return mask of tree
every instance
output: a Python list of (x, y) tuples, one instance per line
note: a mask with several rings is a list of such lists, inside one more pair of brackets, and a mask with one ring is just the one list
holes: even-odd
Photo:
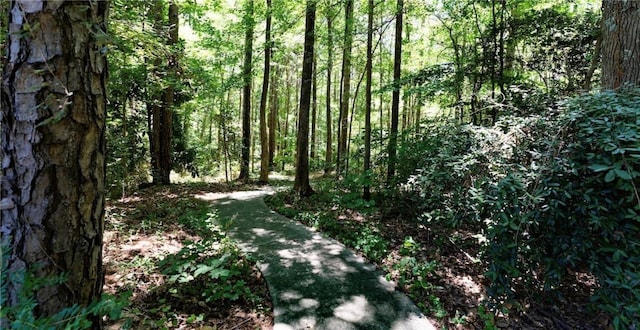
[(269, 138), (267, 133), (266, 110), (269, 87), (270, 66), (271, 54), (271, 23), (272, 19), (271, 10), (271, 0), (266, 0), (267, 10), (267, 14), (265, 32), (265, 54), (263, 79), (263, 83), (261, 96), (259, 113), (260, 127), (261, 161), (260, 177), (259, 181), (266, 183), (268, 182), (269, 170)]
[(403, 0), (397, 0), (396, 24), (394, 54), (394, 69), (393, 84), (390, 134), (388, 148), (388, 161), (387, 180), (390, 184), (393, 179), (395, 174), (397, 151), (398, 119), (399, 111), (400, 87), (402, 47), (402, 31), (403, 9)]
[[(371, 121), (372, 93), (372, 72), (373, 50), (372, 51), (373, 43), (373, 27), (374, 5), (373, 0), (368, 0), (368, 15), (367, 38), (367, 48), (365, 74), (366, 74), (365, 99), (365, 122), (364, 155), (364, 174), (366, 177), (369, 173), (371, 165), (370, 163), (371, 155)], [(370, 186), (367, 179), (363, 189), (363, 197), (366, 201), (370, 199)]]
[(324, 170), (325, 175), (331, 173), (332, 163), (332, 134), (333, 136), (332, 128), (331, 105), (331, 79), (333, 63), (333, 47), (332, 26), (333, 14), (331, 1), (328, 2), (326, 18), (327, 20), (327, 66), (326, 99), (326, 129), (327, 133), (326, 140), (325, 163)]
[(243, 76), (242, 119), (242, 137), (241, 156), (240, 173), (238, 179), (240, 181), (249, 181), (249, 175), (250, 152), (251, 136), (251, 90), (252, 70), (253, 26), (254, 28), (253, 9), (253, 0), (246, 0), (245, 5), (244, 21), (245, 33), (244, 59), (242, 75)]
[(351, 63), (353, 36), (353, 0), (345, 0), (345, 26), (342, 71), (342, 90), (340, 104), (338, 142), (337, 171), (339, 174), (345, 171), (347, 152), (348, 118), (348, 113), (350, 100), (351, 78)]
[[(168, 26), (166, 26), (164, 18), (164, 1), (153, 1), (149, 13), (150, 18), (153, 22), (153, 28), (156, 35), (161, 38), (167, 38), (162, 42), (167, 45), (166, 54), (162, 55), (157, 54), (153, 60), (152, 79), (156, 81), (156, 86), (152, 87), (149, 99), (147, 104), (150, 118), (149, 122), (152, 171), (153, 183), (162, 185), (170, 183), (170, 174), (172, 167), (172, 131), (173, 111), (178, 64), (178, 55), (175, 48), (178, 43), (178, 37), (179, 13), (177, 4), (172, 0), (169, 4), (168, 19)], [(167, 56), (167, 64), (163, 64), (163, 55)], [(162, 76), (166, 76), (165, 81), (160, 81)], [(166, 27), (168, 34), (164, 32)]]
[(177, 80), (178, 60), (178, 53), (176, 49), (179, 38), (178, 30), (179, 22), (179, 13), (178, 6), (175, 0), (170, 0), (168, 15), (169, 20), (167, 45), (169, 46), (169, 53), (167, 67), (167, 74), (169, 78), (169, 82), (164, 91), (161, 128), (162, 134), (160, 138), (159, 158), (160, 172), (160, 184), (170, 184), (170, 174), (172, 167), (172, 143), (173, 131), (172, 133), (174, 111), (175, 95), (175, 85)]
[(300, 196), (309, 196), (314, 193), (309, 182), (309, 117), (311, 96), (314, 55), (315, 23), (316, 7), (316, 0), (307, 0), (304, 46), (302, 77), (297, 138), (296, 151), (296, 171), (294, 189)]
[[(104, 55), (109, 1), (65, 1), (53, 3), (46, 2), (12, 1), (7, 58), (3, 67), (2, 96), (2, 188), (1, 213), (2, 243), (8, 245), (11, 251), (7, 261), (10, 272), (33, 271), (37, 277), (51, 277), (66, 274), (66, 281), (38, 289), (34, 297), (39, 307), (33, 311), (36, 316), (47, 316), (74, 304), (86, 305), (100, 296), (103, 284), (102, 249), (104, 214), (106, 85), (107, 65)], [(10, 304), (15, 304), (20, 287), (16, 277), (9, 277), (7, 297), (2, 299)]]
[(640, 1), (624, 1), (604, 0), (602, 4), (602, 12), (603, 16), (602, 29), (603, 36), (602, 45), (602, 86), (606, 89), (614, 89), (620, 87), (625, 83), (629, 83), (635, 85), (640, 85)]

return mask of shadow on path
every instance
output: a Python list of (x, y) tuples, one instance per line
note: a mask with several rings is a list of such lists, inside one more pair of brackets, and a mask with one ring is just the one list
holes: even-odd
[(436, 329), (431, 323), (405, 295), (394, 290), (394, 285), (385, 280), (383, 274), (343, 245), (272, 211), (264, 204), (263, 197), (273, 192), (269, 187), (260, 190), (218, 194), (206, 194), (197, 197), (213, 202), (218, 211), (219, 219), (232, 219), (229, 235), (238, 242), (241, 248), (255, 257), (268, 285), (272, 297), (276, 330), (295, 329), (418, 329), (423, 330)]

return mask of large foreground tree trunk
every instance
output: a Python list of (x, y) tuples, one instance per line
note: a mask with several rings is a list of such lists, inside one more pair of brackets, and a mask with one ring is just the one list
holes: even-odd
[(314, 57), (315, 24), (316, 0), (307, 0), (304, 48), (300, 102), (298, 126), (296, 150), (296, 172), (294, 186), (294, 190), (301, 196), (309, 196), (314, 193), (309, 182), (309, 118), (311, 95)]
[(614, 89), (619, 87), (626, 82), (637, 86), (640, 85), (640, 1), (626, 1), (604, 0), (602, 6), (603, 19), (602, 26), (602, 86), (606, 89)]
[[(1, 222), (2, 242), (11, 249), (7, 263), (10, 273), (32, 268), (39, 278), (67, 274), (66, 282), (39, 289), (35, 296), (38, 307), (33, 311), (36, 316), (51, 315), (72, 304), (87, 304), (101, 295), (103, 281), (102, 260), (102, 247), (104, 220), (105, 139), (106, 93), (105, 84), (107, 66), (102, 44), (97, 40), (105, 40), (108, 1), (12, 1), (7, 58), (3, 66), (1, 127), (2, 155)], [(13, 281), (20, 277), (9, 277), (6, 301), (15, 305), (20, 284)]]

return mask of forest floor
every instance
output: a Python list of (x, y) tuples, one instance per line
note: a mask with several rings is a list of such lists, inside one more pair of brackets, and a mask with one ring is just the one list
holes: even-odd
[[(398, 289), (405, 291), (430, 319), (435, 321), (437, 329), (607, 329), (611, 318), (589, 306), (590, 295), (596, 287), (594, 277), (587, 272), (574, 272), (575, 277), (563, 283), (556, 296), (549, 295), (539, 302), (524, 296), (518, 305), (508, 305), (509, 309), (494, 313), (486, 310), (482, 303), (486, 295), (485, 287), (488, 283), (484, 276), (487, 267), (480, 261), (481, 229), (462, 226), (455, 228), (413, 221), (400, 214), (386, 212), (378, 207), (364, 207), (355, 199), (341, 204), (334, 193), (313, 197), (309, 200), (300, 199), (283, 192), (268, 198), (267, 204), (277, 211), (329, 235), (353, 248), (388, 274), (387, 278), (398, 283)], [(356, 237), (344, 233), (355, 233)]]
[[(105, 323), (108, 329), (130, 328), (135, 329), (270, 329), (273, 325), (273, 315), (270, 297), (265, 282), (253, 261), (245, 256), (220, 233), (207, 234), (199, 225), (208, 225), (211, 217), (211, 203), (194, 197), (199, 194), (215, 192), (225, 192), (257, 188), (249, 185), (209, 184), (189, 183), (143, 189), (131, 196), (107, 202), (103, 261), (106, 273), (104, 292), (115, 295), (132, 294), (120, 321)], [(216, 247), (219, 251), (210, 255), (208, 259), (201, 260), (202, 255), (210, 252), (196, 249), (199, 245), (190, 242)], [(200, 265), (213, 265), (212, 260), (229, 260), (218, 268), (197, 270)], [(162, 260), (173, 260), (169, 266)], [(172, 281), (172, 275), (179, 277)], [(222, 293), (222, 298), (215, 295)]]
[[(252, 259), (246, 257), (221, 234), (211, 235), (223, 242), (224, 248), (214, 258), (230, 255), (234, 258), (227, 266), (233, 273), (233, 279), (211, 273), (211, 278), (202, 279), (197, 269), (199, 260), (176, 271), (161, 261), (170, 258), (181, 258), (193, 245), (188, 242), (211, 242), (206, 240), (202, 226), (207, 226), (211, 216), (211, 203), (195, 197), (207, 193), (258, 189), (256, 185), (244, 185), (201, 183), (183, 183), (167, 186), (144, 189), (129, 197), (108, 201), (106, 211), (106, 225), (104, 246), (105, 292), (118, 295), (130, 291), (129, 306), (125, 308), (123, 321), (106, 323), (108, 329), (117, 329), (128, 323), (132, 329), (271, 329), (274, 323), (272, 305), (266, 284)], [(485, 267), (478, 259), (480, 245), (476, 228), (449, 228), (423, 224), (371, 208), (367, 211), (337, 205), (328, 198), (326, 202), (293, 200), (280, 193), (283, 204), (277, 211), (327, 233), (367, 257), (366, 249), (375, 249), (377, 236), (387, 243), (383, 257), (369, 259), (388, 274), (388, 278), (398, 283), (398, 287), (409, 294), (417, 305), (442, 329), (606, 329), (609, 321), (606, 315), (588, 308), (589, 297), (596, 286), (589, 273), (579, 273), (561, 289), (562, 297), (551, 297), (542, 303), (524, 299), (520, 306), (513, 306), (508, 314), (496, 314), (484, 311), (480, 302), (485, 295)], [(318, 213), (319, 209), (336, 220), (320, 227), (295, 215), (305, 212)], [(350, 240), (335, 234), (349, 232), (363, 234), (362, 228), (374, 228), (373, 232), (364, 231), (364, 240)], [(210, 297), (212, 292), (225, 292), (224, 297)], [(412, 251), (408, 259), (407, 249)]]

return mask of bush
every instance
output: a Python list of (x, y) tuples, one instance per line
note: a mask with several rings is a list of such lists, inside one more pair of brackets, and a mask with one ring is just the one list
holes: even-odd
[(598, 307), (613, 316), (614, 328), (635, 327), (640, 316), (640, 248), (640, 197), (637, 184), (640, 173), (640, 90), (629, 89), (616, 92), (607, 92), (579, 97), (566, 104), (567, 112), (557, 121), (557, 130), (547, 130), (547, 138), (541, 141), (541, 150), (530, 150), (531, 157), (528, 162), (523, 162), (488, 190), (485, 206), (490, 215), (487, 244), (483, 256), (490, 266), (487, 275), (491, 282), (488, 293), (492, 302), (499, 304), (514, 297), (515, 288), (520, 285), (530, 289), (539, 285), (544, 292), (555, 291), (570, 271), (587, 268), (597, 277), (599, 286), (592, 298)]
[[(74, 305), (63, 309), (54, 315), (47, 317), (35, 317), (34, 312), (38, 305), (36, 298), (37, 291), (51, 285), (58, 285), (65, 282), (64, 276), (42, 278), (35, 275), (37, 269), (22, 269), (9, 271), (7, 262), (10, 251), (8, 247), (4, 245), (0, 247), (1, 256), (0, 281), (0, 328), (5, 329), (88, 329), (94, 327), (92, 320), (99, 319), (103, 316), (108, 316), (112, 321), (120, 318), (122, 310), (127, 304), (130, 293), (124, 294), (118, 298), (105, 294), (98, 300), (91, 303), (87, 306)], [(10, 284), (18, 288), (17, 300), (11, 304), (7, 299)]]

